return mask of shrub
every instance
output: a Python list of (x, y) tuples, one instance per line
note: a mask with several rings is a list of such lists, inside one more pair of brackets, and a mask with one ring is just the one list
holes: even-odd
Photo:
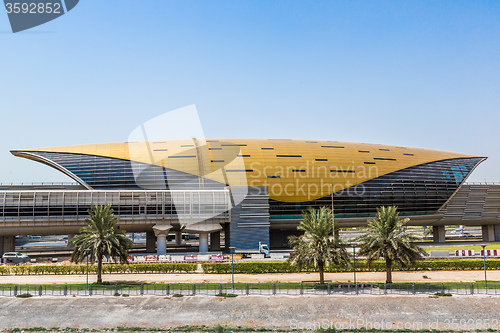
[[(118, 273), (191, 273), (197, 270), (197, 263), (151, 263), (147, 264), (104, 264), (101, 271), (105, 274)], [(86, 264), (73, 265), (38, 265), (16, 266), (0, 266), (0, 274), (3, 275), (11, 274), (18, 275), (51, 275), (49, 274), (65, 275), (74, 274), (79, 275), (86, 274), (87, 268)], [(90, 274), (95, 274), (97, 271), (97, 265), (89, 265), (88, 268)]]
[(434, 294), (435, 296), (442, 297), (450, 297), (453, 295), (450, 293), (446, 293), (438, 292)]
[[(393, 265), (393, 271), (420, 271), (443, 270), (483, 270), (483, 261), (471, 259), (425, 259), (416, 262), (414, 265), (408, 266)], [(250, 262), (246, 263), (234, 263), (234, 272), (244, 274), (284, 273), (305, 272), (313, 272), (316, 270), (312, 267), (304, 267), (300, 270), (286, 262), (257, 262), (255, 263)], [(204, 273), (227, 274), (231, 274), (231, 263), (203, 263), (202, 266)], [(385, 261), (381, 260), (375, 261), (368, 267), (366, 260), (356, 260), (356, 271), (385, 271)], [(324, 270), (327, 272), (349, 272), (353, 269), (336, 265), (332, 265)], [(486, 263), (487, 269), (493, 270), (500, 269), (500, 259), (489, 259)]]
[(237, 294), (225, 293), (220, 293), (218, 294), (217, 294), (214, 296), (228, 298), (228, 297), (230, 298), (239, 296)]
[(29, 298), (33, 296), (29, 293), (22, 293), (24, 294), (20, 294), (15, 297), (19, 298)]

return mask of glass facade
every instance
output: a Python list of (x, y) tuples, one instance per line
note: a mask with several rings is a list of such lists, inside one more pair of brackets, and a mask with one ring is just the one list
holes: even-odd
[[(333, 194), (333, 204), (336, 216), (340, 218), (373, 216), (378, 206), (396, 205), (402, 215), (434, 214), (453, 194), (472, 171), (484, 158), (478, 157), (456, 158), (421, 164), (392, 172), (346, 188)], [(137, 189), (160, 190), (176, 189), (191, 190), (214, 190), (226, 188), (225, 184), (203, 178), (187, 173), (155, 165), (108, 157), (71, 153), (33, 152), (32, 154), (45, 158), (63, 167), (75, 175), (92, 188), (98, 190), (133, 190)], [(300, 218), (301, 212), (310, 207), (332, 206), (332, 195), (327, 195), (317, 199), (294, 203), (286, 202), (275, 197), (270, 199), (270, 211), (271, 219), (293, 219)], [(332, 170), (352, 178), (356, 177), (353, 170)], [(273, 176), (272, 180), (280, 180), (279, 176)], [(289, 162), (283, 161), (281, 165), (287, 166)], [(227, 174), (234, 170), (228, 169)], [(326, 183), (330, 180), (325, 178)]]
[[(54, 162), (68, 170), (94, 189), (138, 189), (167, 190), (170, 188), (189, 190), (198, 190), (200, 187), (200, 177), (191, 174), (158, 166), (126, 160), (113, 158), (90, 155), (65, 153), (41, 152), (33, 152), (32, 154), (48, 159)], [(226, 185), (207, 179), (203, 179), (203, 188), (209, 190), (222, 189)]]
[[(451, 197), (468, 175), (483, 158), (460, 158), (428, 163), (393, 172), (362, 183), (333, 194), (333, 204), (336, 217), (340, 218), (373, 216), (378, 206), (398, 205), (398, 211), (404, 215), (410, 215), (433, 214)], [(298, 218), (302, 211), (311, 206), (317, 208), (323, 206), (332, 207), (332, 196), (328, 195), (320, 199), (301, 203), (285, 203), (270, 199), (270, 207), (271, 219)]]

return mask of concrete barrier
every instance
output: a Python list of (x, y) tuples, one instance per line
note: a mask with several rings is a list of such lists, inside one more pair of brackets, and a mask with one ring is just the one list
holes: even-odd
[(475, 256), (475, 251), (473, 250), (456, 250), (455, 253), (456, 256), (459, 257), (468, 257)]
[[(495, 257), (500, 256), (500, 250), (486, 250), (486, 257)], [(483, 257), (484, 255), (484, 250), (481, 250), (480, 252), (480, 256)]]
[(437, 250), (439, 251), (430, 251), (430, 257), (432, 258), (436, 258), (449, 257), (449, 251), (441, 250)]
[(282, 253), (271, 253), (270, 256), (271, 259), (284, 259), (284, 254)]
[(171, 256), (169, 255), (159, 255), (158, 258), (159, 262), (167, 262), (171, 260)]
[(149, 262), (157, 262), (158, 260), (158, 256), (156, 255), (147, 255), (146, 257), (146, 261)]
[(264, 254), (251, 254), (251, 259), (262, 259), (266, 258), (264, 256)]
[(211, 260), (216, 261), (222, 261), (226, 258), (225, 257), (222, 253), (221, 255), (211, 255)]
[(210, 259), (210, 255), (197, 255), (197, 260), (200, 261), (209, 261)]

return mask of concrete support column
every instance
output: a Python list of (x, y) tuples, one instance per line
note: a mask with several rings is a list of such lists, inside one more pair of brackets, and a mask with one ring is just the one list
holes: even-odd
[(436, 243), (444, 243), (446, 239), (445, 236), (445, 226), (433, 226), (433, 242)]
[(153, 231), (150, 231), (146, 232), (146, 251), (147, 253), (151, 253), (155, 252), (156, 248), (156, 239), (155, 235)]
[(199, 223), (188, 225), (182, 231), (195, 233), (199, 234), (199, 252), (204, 253), (208, 252), (208, 240), (209, 234), (213, 232), (220, 231), (222, 228), (220, 224), (216, 222), (212, 221), (205, 221)]
[(70, 246), (69, 245), (69, 241), (73, 238), (74, 238), (76, 234), (68, 234), (68, 241), (67, 245), (68, 243), (68, 248), (72, 249), (74, 247)]
[(176, 231), (175, 234), (175, 246), (181, 246), (182, 244), (182, 235), (181, 231)]
[(153, 226), (154, 233), (157, 239), (157, 255), (166, 254), (166, 239), (169, 232), (172, 227), (171, 225), (162, 224), (158, 225)]
[(157, 254), (166, 254), (166, 235), (164, 234), (159, 234), (157, 237)]
[(482, 228), (482, 240), (485, 241), (490, 242), (494, 242), (495, 240), (495, 226), (493, 225), (483, 225)]
[(201, 232), (200, 234), (199, 232), (199, 251), (200, 253), (204, 253), (208, 252), (208, 237), (209, 233), (205, 232)]
[(229, 253), (230, 251), (229, 247), (231, 246), (231, 241), (230, 236), (231, 232), (230, 227), (230, 223), (227, 223), (223, 225), (224, 229), (224, 251), (225, 253)]
[(213, 251), (220, 251), (221, 247), (220, 246), (220, 231), (216, 232), (210, 233), (210, 250)]
[(15, 250), (15, 236), (0, 236), (0, 256), (7, 252), (14, 252)]

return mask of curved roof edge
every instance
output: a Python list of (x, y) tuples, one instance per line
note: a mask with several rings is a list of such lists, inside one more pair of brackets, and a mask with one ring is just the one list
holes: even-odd
[(93, 188), (87, 184), (87, 183), (64, 167), (57, 163), (51, 160), (41, 156), (37, 155), (36, 153), (23, 151), (10, 151), (14, 156), (21, 157), (39, 162), (49, 166), (63, 173), (71, 178), (89, 190), (93, 190)]

